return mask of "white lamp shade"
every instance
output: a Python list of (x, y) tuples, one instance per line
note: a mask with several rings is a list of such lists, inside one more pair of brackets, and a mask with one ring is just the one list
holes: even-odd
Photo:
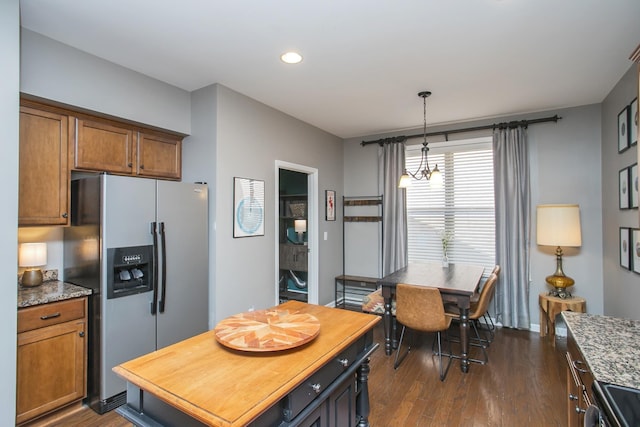
[(436, 165), (435, 169), (431, 172), (431, 175), (429, 180), (431, 188), (437, 189), (442, 188), (443, 183), (443, 179), (442, 174), (439, 170)]
[(411, 177), (406, 173), (404, 173), (400, 178), (398, 186), (400, 188), (406, 188), (411, 186)]
[(553, 205), (537, 205), (537, 244), (542, 245), (572, 247), (581, 247), (581, 231), (579, 205), (575, 204), (555, 204)]
[(307, 228), (307, 225), (306, 220), (295, 220), (294, 223), (294, 229), (296, 233), (299, 233), (306, 232)]
[(43, 266), (47, 264), (47, 248), (46, 243), (21, 243), (19, 249), (19, 262), (18, 260), (19, 267), (26, 267)]

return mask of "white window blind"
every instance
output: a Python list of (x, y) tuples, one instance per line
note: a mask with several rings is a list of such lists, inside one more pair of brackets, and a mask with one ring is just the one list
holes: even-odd
[[(491, 144), (488, 138), (478, 140), (443, 144), (434, 148), (430, 143), (428, 160), (431, 170), (437, 165), (443, 176), (443, 184), (441, 188), (432, 188), (427, 180), (415, 181), (407, 189), (408, 254), (410, 262), (430, 260), (439, 262), (443, 257), (442, 236), (449, 236), (447, 255), (450, 262), (470, 263), (484, 265), (490, 272), (495, 264), (495, 231), (493, 165)], [(415, 149), (407, 148), (406, 157), (406, 169), (414, 173), (420, 162), (420, 145)]]

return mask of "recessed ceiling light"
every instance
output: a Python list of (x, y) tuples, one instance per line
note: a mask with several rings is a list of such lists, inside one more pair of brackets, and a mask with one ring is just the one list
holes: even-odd
[(280, 57), (282, 61), (288, 64), (296, 64), (301, 62), (302, 61), (302, 57), (299, 53), (291, 51), (290, 52), (286, 52), (281, 55)]

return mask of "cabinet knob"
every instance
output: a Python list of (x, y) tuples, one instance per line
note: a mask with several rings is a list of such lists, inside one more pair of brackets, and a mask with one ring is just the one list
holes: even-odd
[(79, 334), (80, 337), (84, 337), (85, 336), (85, 332), (84, 331), (80, 331)]
[(322, 387), (321, 384), (317, 383), (313, 383), (315, 384), (311, 384), (311, 387), (313, 391), (317, 394), (319, 394), (321, 390)]
[(571, 393), (569, 395), (569, 400), (575, 401), (578, 400), (578, 396), (575, 395)]
[(134, 165), (132, 163), (128, 163), (128, 167), (132, 167)]
[(66, 212), (62, 213), (61, 217), (66, 219), (67, 217), (68, 219), (68, 214), (69, 213)]
[(576, 406), (575, 408), (575, 412), (578, 414), (582, 414), (586, 412), (586, 410), (584, 409), (579, 408), (581, 407)]
[(341, 366), (346, 368), (347, 367), (349, 366), (349, 360), (346, 358), (341, 358), (343, 359), (339, 359), (338, 361)]
[(144, 165), (140, 165), (140, 169), (144, 169)]

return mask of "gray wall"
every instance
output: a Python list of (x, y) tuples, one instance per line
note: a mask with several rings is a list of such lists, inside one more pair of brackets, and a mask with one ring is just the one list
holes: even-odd
[[(211, 158), (211, 163), (202, 162), (185, 164), (185, 168), (198, 175), (206, 175), (216, 184), (214, 205), (211, 215), (215, 236), (212, 240), (215, 254), (214, 300), (216, 321), (251, 307), (258, 309), (273, 306), (276, 300), (274, 279), (276, 272), (275, 190), (275, 160), (288, 162), (318, 169), (319, 208), (319, 304), (326, 304), (333, 301), (334, 277), (341, 273), (341, 226), (338, 221), (328, 222), (324, 220), (324, 190), (333, 189), (339, 192), (342, 187), (342, 145), (340, 139), (223, 86), (217, 85), (212, 89), (206, 88), (196, 92), (199, 101), (193, 103), (193, 127), (195, 131), (210, 126), (200, 121), (214, 120), (216, 124), (215, 135), (194, 134), (190, 139), (198, 139), (198, 144), (207, 144), (199, 139), (205, 138), (215, 145), (215, 150), (205, 150)], [(232, 223), (233, 177), (246, 177), (265, 181), (265, 236), (233, 239)], [(328, 237), (326, 241), (321, 238), (326, 230)]]
[(184, 140), (182, 156), (183, 164), (183, 181), (190, 182), (207, 182), (209, 191), (209, 289), (209, 327), (213, 328), (216, 324), (215, 317), (215, 277), (217, 265), (216, 248), (216, 189), (216, 161), (217, 95), (216, 85), (212, 85), (193, 92), (191, 96), (191, 135)]
[[(538, 294), (548, 289), (544, 278), (555, 271), (554, 248), (538, 247), (535, 242), (535, 205), (546, 203), (578, 203), (581, 207), (583, 246), (579, 249), (566, 248), (564, 261), (565, 273), (576, 280), (573, 292), (588, 299), (587, 308), (590, 313), (602, 313), (602, 221), (600, 166), (600, 105), (582, 107), (531, 114), (524, 117), (512, 116), (486, 121), (479, 121), (443, 126), (429, 127), (428, 132), (457, 128), (477, 126), (518, 119), (545, 117), (557, 114), (563, 119), (556, 123), (546, 123), (529, 126), (528, 132), (531, 162), (531, 200), (532, 208), (530, 308), (532, 329), (537, 329), (539, 324)], [(382, 135), (374, 135), (347, 140), (344, 145), (345, 191), (348, 195), (375, 194), (377, 187), (377, 149), (375, 145), (361, 147), (359, 142), (394, 135), (389, 133)], [(460, 139), (491, 135), (490, 131), (453, 135), (449, 139)], [(397, 133), (406, 135), (421, 134), (421, 128)], [(421, 144), (421, 139), (409, 139), (408, 144)], [(428, 140), (435, 142), (442, 139), (435, 137)], [(344, 251), (355, 250), (352, 246)]]
[(636, 145), (619, 154), (617, 150), (617, 117), (622, 109), (638, 96), (638, 70), (633, 64), (628, 71), (609, 94), (602, 104), (602, 181), (603, 217), (604, 287), (604, 313), (611, 316), (640, 319), (640, 310), (636, 302), (640, 300), (640, 275), (621, 267), (619, 261), (619, 227), (639, 228), (638, 209), (624, 210), (618, 210), (618, 172), (638, 161)]
[(602, 314), (602, 210), (600, 169), (600, 105), (586, 106), (550, 112), (544, 115), (557, 114), (563, 118), (556, 124), (541, 124), (530, 126), (528, 132), (530, 145), (532, 209), (531, 260), (531, 274), (532, 280), (530, 298), (531, 322), (537, 324), (539, 320), (538, 294), (549, 289), (544, 277), (555, 273), (555, 248), (536, 245), (536, 205), (552, 203), (575, 203), (580, 204), (582, 240), (582, 248), (564, 248), (563, 264), (564, 272), (575, 280), (575, 286), (570, 291), (586, 299), (588, 313)]
[(190, 96), (188, 92), (73, 48), (29, 30), (21, 29), (21, 75), (20, 90), (25, 93), (86, 109), (186, 134), (190, 134)]
[(0, 377), (3, 385), (0, 389), (0, 425), (5, 426), (15, 425), (15, 417), (16, 339), (17, 323), (16, 315), (17, 297), (16, 287), (11, 285), (16, 283), (17, 250), (18, 170), (19, 100), (19, 3), (15, 1), (0, 1), (0, 50), (2, 54), (2, 79), (0, 79), (0, 134), (2, 142), (0, 161), (0, 181), (2, 185), (0, 192), (3, 207), (0, 212), (0, 281), (3, 285), (0, 300)]

